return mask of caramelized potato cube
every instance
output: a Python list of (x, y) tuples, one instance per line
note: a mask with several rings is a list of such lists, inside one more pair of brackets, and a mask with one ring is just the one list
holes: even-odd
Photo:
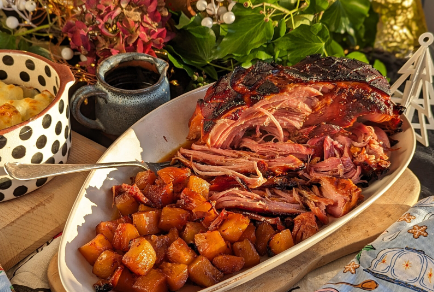
[(183, 287), (186, 282), (188, 278), (188, 266), (184, 264), (176, 263), (163, 262), (160, 266), (160, 268), (162, 271), (166, 276), (167, 283), (171, 291), (175, 291)]
[(229, 213), (219, 228), (219, 230), (221, 234), (224, 239), (230, 242), (234, 242), (238, 241), (241, 236), (248, 226), (250, 222), (249, 218), (246, 217), (241, 214), (235, 213)]
[(169, 246), (176, 240), (179, 238), (179, 232), (177, 228), (174, 227), (170, 229), (167, 235), (169, 239)]
[(187, 222), (184, 230), (183, 231), (181, 236), (187, 244), (194, 243), (194, 236), (199, 233), (208, 231), (206, 229), (201, 223), (197, 222)]
[(151, 270), (155, 263), (157, 258), (156, 253), (151, 243), (144, 238), (136, 238), (131, 244), (130, 248), (124, 255), (122, 259), (122, 263), (132, 271), (136, 274), (140, 275), (144, 275), (150, 270)]
[(188, 182), (187, 187), (188, 188), (193, 191), (199, 194), (206, 199), (208, 199), (210, 183), (209, 183), (205, 180), (194, 175), (191, 175), (189, 178)]
[(232, 247), (233, 251), (236, 256), (244, 258), (245, 263), (243, 267), (249, 268), (256, 265), (260, 262), (260, 257), (258, 253), (253, 245), (248, 239), (244, 239), (243, 241), (234, 243)]
[(100, 222), (96, 227), (96, 234), (100, 234), (104, 235), (107, 239), (108, 240), (112, 243), (113, 241), (114, 234), (117, 227), (118, 223), (111, 221), (103, 221), (105, 222)]
[(204, 202), (192, 210), (194, 220), (202, 220), (202, 223), (207, 229), (211, 224), (218, 216), (218, 214), (211, 204), (210, 202)]
[(204, 287), (208, 287), (213, 285), (219, 282), (223, 277), (223, 273), (213, 266), (207, 258), (203, 256), (199, 256), (189, 265), (188, 270), (189, 276), (192, 281), (197, 284)]
[(164, 182), (166, 184), (172, 183), (174, 192), (180, 192), (186, 186), (191, 173), (190, 169), (186, 168), (168, 167), (162, 169), (157, 172), (158, 175)]
[(261, 222), (256, 229), (256, 241), (255, 246), (258, 253), (262, 256), (266, 254), (267, 252), (268, 243), (270, 238), (276, 233), (273, 227), (267, 222)]
[(225, 274), (231, 274), (238, 271), (242, 269), (245, 263), (244, 259), (245, 258), (231, 255), (219, 255), (214, 258), (212, 262), (215, 267), (216, 267)]
[(175, 199), (173, 191), (173, 185), (174, 184), (171, 183), (167, 184), (155, 184), (150, 186), (147, 191), (146, 195), (155, 207), (161, 208), (169, 204), (174, 203)]
[(82, 246), (78, 249), (79, 251), (90, 264), (93, 265), (101, 253), (106, 250), (113, 249), (113, 245), (109, 242), (105, 236), (101, 234), (97, 234), (96, 237), (89, 242)]
[(172, 228), (174, 227), (180, 230), (183, 228), (190, 219), (190, 212), (186, 210), (180, 208), (164, 207), (162, 210), (161, 216), (159, 224), (159, 228), (164, 231), (168, 231)]
[(130, 241), (134, 239), (139, 237), (140, 235), (138, 231), (135, 226), (129, 223), (121, 223), (117, 226), (113, 239), (113, 247), (117, 250), (126, 251), (129, 249), (129, 245)]
[(250, 223), (248, 227), (246, 229), (241, 236), (238, 241), (243, 241), (241, 240), (247, 239), (254, 244), (256, 243), (256, 236), (255, 231), (256, 233), (256, 228), (254, 224), (252, 223)]
[(122, 256), (118, 254), (111, 250), (105, 250), (105, 251), (101, 253), (95, 262), (92, 272), (98, 277), (104, 279), (106, 279), (110, 277), (120, 265), (122, 258)]
[(148, 206), (144, 204), (140, 204), (138, 210), (138, 212), (154, 211), (158, 210), (159, 209)]
[(160, 233), (160, 228), (159, 230), (158, 226), (160, 219), (161, 213), (160, 209), (155, 211), (138, 212), (133, 214), (132, 213), (134, 227), (135, 226), (136, 227), (140, 235), (144, 236), (146, 235), (150, 235)]
[(191, 210), (192, 210), (199, 205), (207, 201), (206, 200), (206, 199), (199, 194), (193, 191), (188, 188), (184, 188), (180, 196), (180, 198), (177, 202), (176, 206), (184, 209)]
[(156, 180), (156, 176), (154, 172), (150, 170), (145, 171), (139, 172), (138, 172), (135, 177), (134, 182), (137, 186), (138, 188), (142, 190), (151, 185), (154, 184), (155, 180)]
[(123, 193), (123, 194), (116, 196), (114, 200), (116, 206), (120, 213), (125, 216), (134, 213), (138, 211), (139, 203), (128, 193)]
[(295, 244), (294, 243), (290, 229), (286, 229), (272, 236), (269, 242), (269, 250), (271, 251), (272, 255), (275, 255), (280, 253), (293, 246)]
[(151, 244), (153, 247), (156, 253), (156, 257), (155, 266), (157, 266), (166, 259), (166, 255), (168, 250), (169, 244), (169, 237), (165, 235), (158, 236), (154, 235), (150, 235), (145, 237)]
[(166, 281), (166, 277), (164, 273), (157, 269), (152, 269), (145, 275), (143, 275), (137, 278), (137, 279), (133, 286), (134, 292), (163, 292), (168, 291), (168, 289)]
[(170, 262), (174, 263), (178, 263), (185, 264), (187, 265), (191, 263), (197, 255), (196, 254), (187, 244), (182, 238), (179, 238), (173, 242), (169, 247), (167, 252), (167, 256)]
[(195, 235), (195, 244), (200, 254), (206, 257), (211, 260), (218, 255), (227, 252), (227, 245), (219, 231), (209, 231), (205, 233), (199, 233)]

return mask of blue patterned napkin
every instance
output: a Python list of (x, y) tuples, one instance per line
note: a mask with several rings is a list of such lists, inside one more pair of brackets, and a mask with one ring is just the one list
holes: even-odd
[(405, 292), (416, 291), (423, 292), (434, 291), (434, 196), (421, 200), (405, 213), (373, 242), (362, 249), (352, 261), (342, 268), (343, 269), (317, 292), (373, 291), (378, 292)]
[(14, 290), (5, 272), (1, 266), (0, 267), (0, 292), (9, 292), (14, 291)]

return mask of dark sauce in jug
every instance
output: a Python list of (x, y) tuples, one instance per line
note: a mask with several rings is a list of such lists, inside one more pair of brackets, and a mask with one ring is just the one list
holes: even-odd
[(137, 90), (146, 88), (151, 86), (158, 82), (160, 75), (155, 65), (147, 62), (141, 61), (131, 61), (127, 62), (121, 63), (119, 65), (112, 69), (107, 72), (104, 76), (105, 82), (112, 86), (120, 89), (129, 90)]

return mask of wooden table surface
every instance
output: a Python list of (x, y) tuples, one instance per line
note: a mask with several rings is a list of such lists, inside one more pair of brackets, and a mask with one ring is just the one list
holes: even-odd
[[(44, 186), (25, 196), (8, 201), (0, 203), (0, 263), (3, 268), (7, 270), (31, 253), (47, 241), (60, 232), (62, 232), (71, 208), (82, 185), (89, 172), (82, 172), (61, 176), (55, 177)], [(67, 163), (95, 163), (105, 151), (104, 147), (72, 131), (72, 145), (69, 158)]]

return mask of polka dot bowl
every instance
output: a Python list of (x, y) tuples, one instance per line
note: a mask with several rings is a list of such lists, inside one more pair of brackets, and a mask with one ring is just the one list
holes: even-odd
[(16, 198), (26, 194), (44, 185), (50, 178), (22, 181), (13, 179), (6, 174), (3, 167), (6, 162), (33, 163), (66, 163), (71, 145), (70, 114), (68, 100), (68, 91), (75, 79), (67, 66), (54, 63), (38, 55), (21, 51), (5, 50), (0, 50), (0, 80), (8, 84), (22, 85), (40, 90), (49, 90), (55, 97), (52, 103), (40, 113), (28, 120), (14, 126), (0, 130), (0, 202)]

